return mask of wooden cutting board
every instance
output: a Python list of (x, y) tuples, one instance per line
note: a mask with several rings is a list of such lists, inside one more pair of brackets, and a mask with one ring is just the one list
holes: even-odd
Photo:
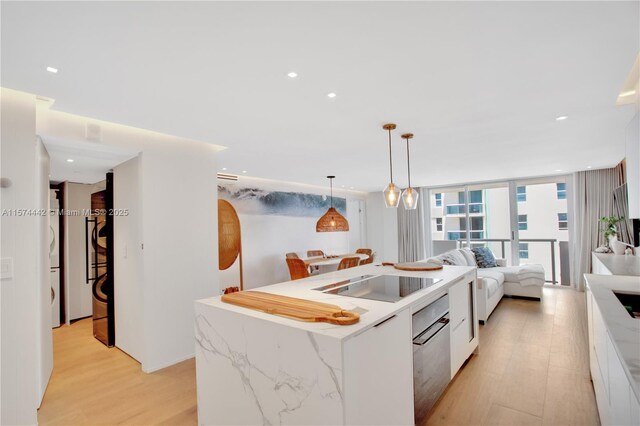
[(439, 270), (443, 269), (443, 266), (434, 266), (426, 262), (419, 262), (399, 263), (395, 263), (397, 264), (391, 263), (386, 262), (381, 265), (386, 266), (392, 266), (396, 269), (406, 271), (430, 271)]
[(224, 302), (267, 313), (307, 322), (326, 322), (339, 325), (352, 325), (359, 321), (359, 314), (355, 312), (342, 310), (339, 306), (296, 298), (272, 294), (256, 291), (243, 291), (222, 295), (221, 300)]

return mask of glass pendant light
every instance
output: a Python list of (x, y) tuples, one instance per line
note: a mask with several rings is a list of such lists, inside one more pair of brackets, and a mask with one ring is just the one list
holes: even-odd
[(331, 202), (330, 207), (324, 215), (317, 221), (316, 228), (316, 232), (344, 232), (349, 231), (349, 225), (347, 220), (333, 207), (332, 186), (332, 180), (336, 176), (326, 176), (330, 179), (331, 195)]
[(410, 176), (410, 164), (409, 143), (409, 139), (413, 138), (414, 135), (411, 133), (407, 133), (400, 136), (406, 140), (407, 158), (408, 185), (408, 187), (403, 191), (402, 196), (403, 203), (406, 210), (413, 210), (417, 208), (419, 194), (417, 190), (411, 187)]
[(389, 123), (384, 125), (383, 124), (383, 129), (388, 131), (389, 154), (390, 166), (390, 182), (383, 192), (384, 198), (385, 203), (387, 208), (397, 208), (399, 204), (401, 192), (399, 188), (393, 183), (392, 160), (391, 137), (391, 131), (396, 128), (396, 124)]

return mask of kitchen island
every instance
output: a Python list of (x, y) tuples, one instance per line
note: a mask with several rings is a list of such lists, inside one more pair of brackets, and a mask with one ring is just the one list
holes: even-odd
[[(436, 300), (448, 301), (449, 321), (446, 351), (447, 369), (445, 373), (448, 382), (477, 347), (478, 337), (476, 310), (476, 269), (472, 267), (446, 266), (442, 270), (427, 272), (408, 272), (371, 264), (298, 280), (262, 287), (258, 291), (339, 305), (343, 309), (360, 313), (360, 322), (348, 326), (297, 321), (225, 303), (217, 297), (197, 301), (195, 305), (195, 320), (198, 417), (201, 424), (414, 424), (414, 333), (411, 316)], [(324, 292), (317, 289), (345, 280), (357, 281), (367, 277), (380, 275), (402, 279), (409, 287), (424, 278), (440, 280), (424, 288), (411, 290), (392, 301), (375, 300)]]

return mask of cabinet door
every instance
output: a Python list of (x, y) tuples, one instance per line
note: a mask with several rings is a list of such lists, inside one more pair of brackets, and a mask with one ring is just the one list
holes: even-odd
[(609, 337), (607, 335), (607, 354), (609, 378), (609, 395), (610, 405), (609, 410), (611, 423), (617, 425), (631, 425), (631, 409), (629, 396), (630, 386), (622, 365)]
[(408, 308), (364, 332), (344, 342), (344, 389), (345, 423), (351, 425), (392, 425), (413, 424), (414, 420), (413, 397), (413, 353), (411, 329), (411, 314)]
[(449, 289), (450, 316), (451, 344), (451, 377), (453, 378), (459, 369), (470, 354), (469, 346), (475, 331), (473, 323), (469, 324), (473, 316), (472, 293), (469, 292), (469, 282), (465, 276), (456, 284)]

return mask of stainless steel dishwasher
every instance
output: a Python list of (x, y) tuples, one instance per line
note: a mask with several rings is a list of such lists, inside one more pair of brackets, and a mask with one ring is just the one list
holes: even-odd
[(413, 345), (414, 403), (415, 425), (422, 424), (431, 409), (435, 404), (451, 379), (450, 354), (449, 311), (449, 296), (446, 294), (419, 311), (413, 314), (412, 323)]

